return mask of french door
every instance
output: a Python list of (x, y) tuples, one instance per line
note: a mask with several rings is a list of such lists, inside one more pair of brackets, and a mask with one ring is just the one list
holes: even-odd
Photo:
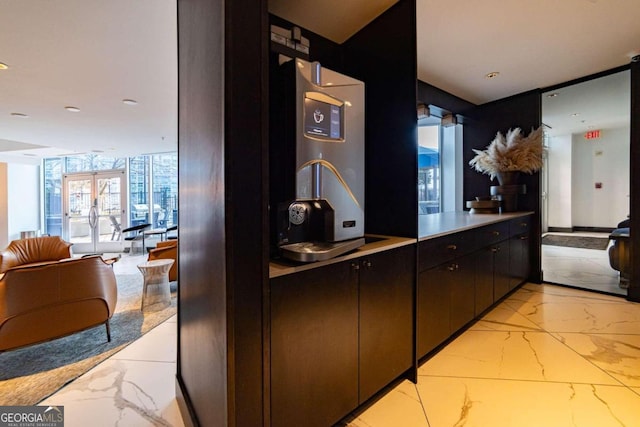
[(73, 253), (90, 253), (119, 252), (122, 248), (120, 229), (125, 216), (126, 192), (125, 172), (119, 170), (84, 173), (64, 174), (63, 179), (64, 197), (64, 213), (63, 232), (65, 239), (73, 244)]

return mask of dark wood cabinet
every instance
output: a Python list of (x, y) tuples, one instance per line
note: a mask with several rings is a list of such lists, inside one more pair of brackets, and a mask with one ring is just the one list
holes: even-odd
[(425, 266), (430, 266), (433, 260), (447, 260), (441, 264), (419, 272), (417, 292), (417, 322), (416, 329), (418, 357), (423, 357), (474, 318), (475, 306), (475, 276), (476, 262), (474, 253), (465, 253), (472, 251), (475, 245), (475, 239), (472, 231), (420, 243), (419, 256), (421, 260), (418, 265)]
[(475, 292), (475, 314), (478, 315), (484, 311), (494, 303), (494, 276), (495, 254), (497, 249), (493, 245), (482, 248), (476, 253), (476, 269)]
[(475, 272), (476, 264), (475, 259), (475, 254), (470, 254), (457, 259), (449, 268), (452, 269), (452, 279), (450, 283), (450, 304), (451, 308), (450, 315), (450, 328), (453, 334), (475, 318)]
[(364, 257), (360, 260), (359, 293), (359, 349), (360, 353), (359, 398), (360, 403), (365, 401), (413, 366), (413, 290), (415, 279), (415, 244), (398, 249), (387, 251)]
[(416, 328), (418, 357), (422, 357), (432, 350), (449, 337), (451, 333), (449, 320), (451, 308), (450, 303), (450, 283), (454, 277), (449, 268), (450, 264), (444, 264), (418, 273), (417, 302), (417, 323)]
[(495, 245), (493, 245), (494, 251), (494, 303), (505, 295), (512, 289), (510, 285), (510, 260), (511, 246), (509, 240), (505, 240), (505, 241)]
[(530, 240), (529, 242), (532, 216), (518, 218), (510, 221), (510, 251), (509, 262), (510, 278), (509, 289), (513, 289), (528, 279), (530, 271)]
[(418, 288), (417, 338), (418, 356), (422, 357), (438, 346), (458, 330), (474, 318), (475, 302), (475, 254), (470, 254), (452, 260), (419, 273)]
[(270, 348), (271, 370), (271, 425), (275, 427), (286, 426), (331, 426), (358, 406), (358, 278), (357, 261), (347, 261), (319, 268), (271, 279), (271, 342)]
[(413, 364), (413, 300), (415, 277), (415, 244), (272, 279), (271, 280), (270, 384), (271, 390), (271, 423), (272, 427), (289, 426), (329, 426), (337, 422), (414, 365)]
[(419, 359), (423, 357), (489, 308), (529, 276), (529, 240), (530, 215), (504, 221), (435, 238), (421, 241), (418, 248), (417, 321), (416, 329), (417, 353)]
[(477, 231), (478, 235), (478, 240), (482, 242), (482, 248), (477, 252), (476, 286), (476, 316), (479, 315), (510, 290), (510, 277), (509, 273), (510, 263), (509, 257), (510, 249), (509, 244), (510, 222), (506, 221), (489, 225), (481, 228)]

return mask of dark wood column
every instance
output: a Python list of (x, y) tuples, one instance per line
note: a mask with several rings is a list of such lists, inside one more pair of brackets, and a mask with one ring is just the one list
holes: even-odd
[(633, 165), (640, 164), (640, 62), (632, 62), (630, 67), (631, 71), (631, 88), (630, 141), (630, 217), (631, 246), (630, 249), (631, 278), (628, 290), (628, 299), (636, 302), (640, 302), (640, 217), (640, 195), (637, 190), (640, 189), (640, 170)]
[(266, 154), (267, 112), (266, 9), (266, 3), (258, 0), (178, 0), (179, 91), (179, 250), (180, 268), (178, 306), (178, 353), (177, 394), (186, 424), (209, 426), (259, 426), (263, 424), (262, 335), (262, 296), (268, 270), (266, 175), (268, 158)]

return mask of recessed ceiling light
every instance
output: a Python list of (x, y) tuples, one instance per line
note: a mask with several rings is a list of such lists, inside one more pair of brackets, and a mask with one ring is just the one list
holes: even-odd
[(485, 77), (489, 79), (491, 79), (496, 77), (501, 73), (497, 72), (491, 72), (485, 75)]
[(20, 118), (29, 118), (29, 116), (27, 114), (14, 112), (10, 114), (12, 116)]
[(80, 109), (76, 107), (72, 106), (66, 106), (65, 109), (70, 112), (80, 112)]
[(137, 105), (137, 101), (132, 99), (123, 99), (122, 102), (127, 105)]
[(551, 93), (546, 96), (549, 98), (553, 98), (559, 96), (559, 93), (555, 92), (553, 93)]
[(9, 68), (9, 66), (7, 64), (0, 62), (0, 70), (5, 70)]

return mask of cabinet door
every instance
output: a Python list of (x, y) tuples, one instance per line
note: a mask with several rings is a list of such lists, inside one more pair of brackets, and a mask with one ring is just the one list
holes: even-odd
[(289, 426), (325, 426), (332, 425), (358, 406), (358, 271), (352, 268), (352, 262), (343, 262), (303, 272), (272, 279), (270, 300), (271, 306), (271, 422), (272, 427)]
[(508, 293), (511, 288), (510, 265), (510, 245), (508, 240), (494, 246), (495, 250), (494, 257), (494, 301), (498, 300)]
[(510, 239), (510, 268), (511, 274), (510, 289), (513, 289), (522, 283), (528, 278), (530, 266), (529, 255), (529, 237), (528, 233), (523, 235), (515, 236)]
[(418, 274), (417, 305), (417, 342), (418, 358), (423, 357), (450, 336), (450, 297), (451, 283), (454, 279), (452, 270), (456, 265), (452, 262), (433, 267)]
[(470, 254), (455, 260), (453, 269), (450, 275), (452, 279), (450, 282), (450, 304), (451, 308), (450, 317), (450, 330), (453, 334), (469, 322), (475, 318), (475, 264), (476, 254)]
[(476, 269), (475, 292), (475, 315), (478, 316), (494, 303), (494, 252), (497, 245), (493, 245), (481, 249), (476, 254)]
[(413, 286), (416, 266), (415, 261), (415, 246), (409, 246), (364, 257), (360, 263), (360, 350), (360, 403), (365, 401), (412, 366), (413, 342)]

